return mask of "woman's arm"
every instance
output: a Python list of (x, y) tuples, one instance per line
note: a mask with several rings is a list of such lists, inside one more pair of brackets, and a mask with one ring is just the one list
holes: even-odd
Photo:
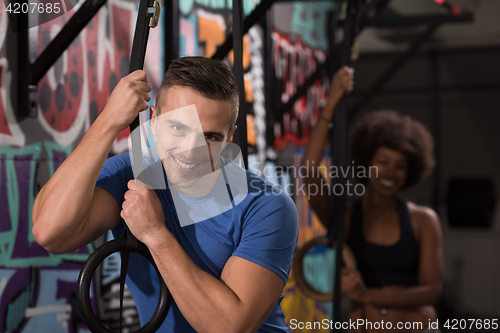
[[(336, 107), (345, 93), (349, 93), (353, 88), (353, 77), (354, 69), (344, 66), (335, 73), (333, 77), (330, 91), (327, 103), (323, 109), (317, 124), (310, 136), (303, 157), (302, 165), (308, 170), (307, 174), (306, 183), (311, 187), (315, 187), (320, 190), (324, 183), (324, 179), (320, 176), (317, 168), (323, 156), (329, 129), (329, 124), (333, 119)], [(325, 192), (318, 190), (316, 195), (308, 195), (310, 203), (321, 221), (326, 224), (328, 216), (328, 200)]]
[(419, 224), (420, 243), (419, 285), (400, 289), (390, 289), (366, 288), (358, 271), (346, 270), (342, 277), (343, 289), (348, 292), (352, 299), (364, 303), (369, 303), (375, 306), (382, 307), (403, 308), (427, 305), (433, 305), (437, 303), (441, 294), (444, 266), (443, 261), (442, 238), (442, 232), (438, 216), (434, 211), (428, 208), (419, 207), (412, 214), (412, 218)]

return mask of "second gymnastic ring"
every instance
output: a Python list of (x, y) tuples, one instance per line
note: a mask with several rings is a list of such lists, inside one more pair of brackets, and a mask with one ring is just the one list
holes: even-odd
[[(299, 287), (305, 295), (317, 301), (324, 302), (328, 302), (333, 300), (334, 296), (334, 292), (326, 293), (314, 289), (307, 281), (303, 272), (303, 258), (308, 251), (315, 246), (321, 245), (330, 247), (328, 237), (323, 236), (311, 239), (298, 250), (294, 256), (294, 266), (293, 273)], [(352, 252), (348, 246), (343, 244), (342, 258), (347, 268), (356, 268), (356, 260)]]
[[(127, 249), (127, 240), (124, 238), (119, 238), (108, 242), (99, 247), (90, 255), (82, 268), (78, 279), (77, 288), (77, 293), (78, 307), (82, 318), (90, 331), (94, 333), (115, 333), (102, 325), (93, 312), (90, 300), (90, 287), (93, 275), (99, 264), (107, 257), (113, 253)], [(159, 298), (157, 308), (147, 323), (132, 333), (152, 333), (157, 331), (164, 321), (167, 315), (171, 301), (171, 296), (146, 245), (142, 243), (138, 242), (137, 247), (130, 249), (130, 251), (137, 252), (147, 258), (156, 270), (160, 284)]]

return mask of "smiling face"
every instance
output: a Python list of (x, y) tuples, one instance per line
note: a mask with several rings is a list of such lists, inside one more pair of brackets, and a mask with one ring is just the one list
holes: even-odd
[(402, 152), (385, 147), (380, 147), (375, 151), (370, 164), (378, 169), (378, 173), (370, 173), (370, 186), (378, 193), (385, 196), (392, 196), (403, 187), (406, 181), (408, 170), (408, 159)]
[(231, 123), (232, 105), (229, 101), (213, 100), (202, 96), (191, 88), (175, 86), (168, 89), (165, 95), (165, 100), (160, 111), (152, 106), (151, 125), (151, 130), (157, 139), (157, 148), (170, 184), (182, 191), (190, 191), (194, 196), (205, 192), (213, 187), (214, 181), (203, 177), (212, 173), (220, 168), (220, 154), (226, 143), (232, 136), (236, 127)]

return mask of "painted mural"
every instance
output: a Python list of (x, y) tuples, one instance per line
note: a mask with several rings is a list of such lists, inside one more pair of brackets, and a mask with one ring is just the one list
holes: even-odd
[[(128, 73), (129, 59), (137, 9), (135, 1), (110, 0), (72, 43), (38, 85), (38, 117), (17, 122), (10, 89), (12, 76), (6, 54), (7, 19), (2, 5), (0, 11), (0, 286), (0, 332), (88, 332), (78, 315), (75, 301), (76, 281), (82, 264), (97, 243), (67, 254), (59, 255), (50, 254), (36, 243), (31, 233), (31, 207), (37, 192), (76, 146), (83, 135), (102, 110), (119, 79)], [(250, 107), (247, 118), (252, 167), (258, 173), (269, 167), (300, 165), (302, 149), (324, 103), (329, 86), (328, 78), (318, 80), (276, 126), (269, 126), (269, 111), (265, 109), (264, 91), (265, 45), (268, 38), (272, 39), (273, 67), (280, 100), (286, 102), (304, 81), (326, 57), (326, 36), (313, 26), (324, 22), (326, 9), (320, 2), (304, 4), (296, 2), (292, 6), (292, 16), (280, 18), (289, 22), (287, 29), (254, 26), (244, 38), (245, 94)], [(181, 0), (179, 4), (179, 55), (201, 55), (210, 57), (231, 30), (231, 0)], [(118, 282), (120, 258), (116, 255), (108, 258), (94, 277), (92, 300), (99, 318), (112, 329), (119, 325)], [(282, 305), (288, 320), (320, 320), (329, 316), (331, 305), (316, 303), (302, 295), (291, 274)], [(298, 192), (302, 180), (285, 175), (275, 181), (286, 187), (292, 184), (290, 194), (294, 196), (299, 214), (300, 231), (299, 246), (311, 238), (326, 233), (308, 205), (307, 199)], [(160, 83), (163, 71), (163, 38), (161, 25), (151, 31), (145, 65), (149, 81), (153, 85), (152, 101)], [(78, 3), (71, 11), (30, 30), (31, 54), (40, 54), (78, 8)], [(123, 324), (126, 331), (134, 330), (140, 325), (131, 295), (126, 294)], [(127, 150), (128, 129), (118, 135), (111, 153), (116, 154)], [(249, 14), (261, 0), (244, 0), (244, 13)], [(230, 54), (224, 61), (231, 63), (233, 58)], [(274, 139), (269, 142), (269, 132)]]
[[(31, 209), (36, 193), (73, 149), (107, 102), (110, 93), (121, 77), (128, 73), (129, 59), (137, 12), (137, 3), (117, 0), (109, 0), (66, 50), (40, 82), (38, 86), (38, 115), (36, 119), (27, 119), (18, 123), (12, 105), (10, 90), (12, 79), (6, 54), (9, 46), (4, 43), (7, 31), (3, 5), (0, 13), (0, 92), (0, 305), (0, 332), (88, 332), (80, 318), (76, 306), (76, 283), (82, 264), (93, 250), (94, 244), (70, 253), (58, 255), (48, 253), (36, 243), (31, 233)], [(91, 297), (99, 319), (112, 329), (119, 325), (118, 277), (120, 264), (119, 255), (109, 257), (95, 275)], [(36, 49), (29, 50), (35, 55), (40, 54), (79, 7), (77, 4), (73, 10), (30, 30), (30, 45)], [(163, 65), (160, 39), (162, 41), (161, 26), (151, 31), (145, 67), (154, 93), (159, 85)], [(126, 293), (123, 320), (125, 332), (139, 327), (139, 318), (130, 294)], [(121, 131), (113, 147), (112, 153), (120, 153), (127, 149), (128, 131)]]

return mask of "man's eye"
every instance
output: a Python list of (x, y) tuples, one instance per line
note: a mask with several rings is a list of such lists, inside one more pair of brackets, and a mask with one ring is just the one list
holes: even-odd
[(182, 127), (177, 125), (173, 125), (173, 127), (174, 131), (179, 133), (183, 132), (183, 128)]
[(208, 136), (205, 136), (205, 140), (208, 141), (212, 141), (216, 139), (215, 136), (210, 135), (206, 135)]

